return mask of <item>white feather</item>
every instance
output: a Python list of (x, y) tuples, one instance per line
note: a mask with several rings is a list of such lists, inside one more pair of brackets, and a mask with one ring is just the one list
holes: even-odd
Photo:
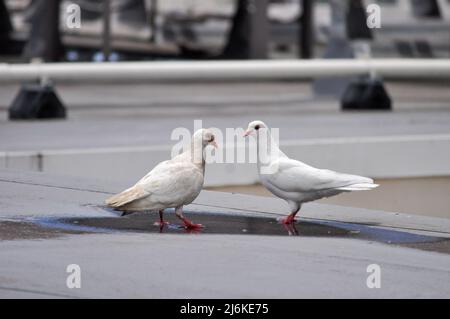
[(354, 191), (369, 190), (373, 189), (379, 186), (378, 184), (374, 184), (362, 183), (360, 184), (353, 184), (346, 187), (342, 187), (338, 188), (339, 190), (348, 191)]

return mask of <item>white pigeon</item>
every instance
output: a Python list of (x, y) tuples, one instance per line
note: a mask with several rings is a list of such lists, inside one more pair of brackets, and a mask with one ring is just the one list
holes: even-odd
[(183, 216), (183, 206), (191, 203), (199, 194), (202, 189), (204, 181), (205, 163), (205, 157), (204, 150), (206, 146), (211, 145), (217, 148), (214, 135), (210, 129), (200, 129), (194, 133), (189, 147), (182, 153), (169, 160), (161, 162), (133, 186), (116, 195), (106, 200), (106, 204), (110, 207), (123, 212), (152, 211), (159, 211), (160, 217), (160, 221), (158, 224), (162, 226), (167, 223), (163, 221), (163, 210), (166, 208), (175, 208), (176, 215), (183, 221), (186, 228), (199, 228), (203, 225), (193, 223)]
[(244, 136), (255, 135), (257, 146), (257, 161), (259, 177), (263, 185), (273, 194), (287, 201), (291, 212), (289, 216), (281, 220), (282, 223), (289, 225), (295, 221), (295, 216), (300, 209), (303, 203), (316, 200), (321, 198), (333, 196), (343, 192), (369, 190), (378, 187), (370, 178), (354, 175), (340, 173), (325, 169), (318, 169), (296, 160), (290, 158), (281, 151), (271, 135), (270, 130), (264, 122), (260, 121), (250, 122)]

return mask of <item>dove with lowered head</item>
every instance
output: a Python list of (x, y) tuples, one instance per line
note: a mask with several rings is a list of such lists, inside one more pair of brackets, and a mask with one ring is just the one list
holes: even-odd
[(205, 165), (205, 157), (204, 150), (209, 145), (216, 147), (215, 137), (211, 130), (207, 129), (200, 129), (193, 134), (191, 142), (187, 149), (182, 153), (169, 160), (161, 162), (156, 166), (133, 186), (116, 195), (106, 200), (106, 205), (117, 210), (125, 212), (150, 211), (159, 211), (160, 217), (160, 226), (166, 223), (163, 218), (163, 210), (167, 208), (175, 208), (175, 213), (183, 222), (186, 228), (199, 228), (203, 225), (193, 223), (183, 215), (183, 206), (191, 203), (199, 194), (202, 189), (204, 181)]

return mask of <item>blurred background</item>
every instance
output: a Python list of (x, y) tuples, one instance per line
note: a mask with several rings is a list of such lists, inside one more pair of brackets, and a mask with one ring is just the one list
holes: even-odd
[[(340, 54), (329, 50), (330, 40), (341, 37), (351, 40), (369, 39), (373, 57), (403, 57), (448, 58), (450, 54), (450, 1), (446, 0), (350, 0), (344, 1), (304, 0), (191, 0), (187, 1), (173, 0), (77, 0), (73, 1), (61, 0), (2, 0), (0, 5), (2, 25), (0, 30), (2, 54), (14, 61), (25, 61), (34, 58), (42, 58), (46, 61), (96, 61), (100, 59), (105, 40), (109, 40), (110, 59), (119, 60), (187, 58), (193, 59), (219, 58), (228, 59), (320, 57), (327, 53), (331, 56)], [(366, 25), (366, 7), (372, 3), (381, 7), (381, 28), (369, 29)], [(69, 8), (74, 3), (81, 9), (81, 28), (71, 28), (66, 22)], [(350, 56), (355, 52), (342, 51), (341, 56)], [(105, 15), (109, 17), (105, 31)], [(264, 14), (258, 14), (258, 10), (264, 10)], [(105, 39), (105, 32), (109, 38)]]
[[(245, 127), (250, 120), (260, 119), (279, 129), (282, 147), (289, 155), (315, 166), (374, 177), (382, 186), (371, 192), (344, 195), (321, 201), (327, 203), (450, 218), (450, 78), (425, 71), (421, 76), (408, 76), (404, 74), (349, 76), (324, 75), (298, 79), (220, 78), (209, 81), (196, 79), (194, 74), (188, 79), (160, 80), (117, 76), (91, 80), (70, 76), (54, 79), (41, 77), (25, 81), (5, 67), (14, 66), (39, 66), (48, 63), (81, 62), (96, 65), (102, 62), (118, 65), (128, 61), (168, 62), (274, 60), (303, 61), (392, 59), (418, 61), (416, 67), (423, 65), (424, 59), (436, 61), (447, 68), (450, 56), (450, 0), (272, 0), (75, 0), (0, 0), (0, 168), (37, 171), (121, 182), (131, 184), (170, 154), (171, 131), (179, 126), (193, 129), (194, 119), (202, 119), (204, 127), (230, 128)], [(270, 196), (257, 182), (256, 168), (248, 164), (214, 164), (207, 168), (206, 187), (210, 189)]]

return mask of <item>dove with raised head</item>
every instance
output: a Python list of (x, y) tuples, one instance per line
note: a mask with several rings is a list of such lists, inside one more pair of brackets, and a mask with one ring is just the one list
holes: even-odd
[(316, 200), (321, 198), (333, 196), (345, 192), (365, 190), (369, 190), (378, 187), (370, 178), (355, 175), (340, 173), (326, 169), (319, 169), (306, 164), (300, 161), (290, 158), (279, 149), (279, 147), (272, 137), (268, 127), (263, 121), (254, 121), (249, 123), (244, 135), (247, 136), (253, 135), (256, 139), (257, 149), (257, 161), (258, 171), (261, 183), (274, 195), (283, 199), (287, 202), (290, 208), (290, 213), (288, 217), (282, 219), (282, 223), (287, 224), (294, 223), (296, 215), (301, 208), (302, 203)]

